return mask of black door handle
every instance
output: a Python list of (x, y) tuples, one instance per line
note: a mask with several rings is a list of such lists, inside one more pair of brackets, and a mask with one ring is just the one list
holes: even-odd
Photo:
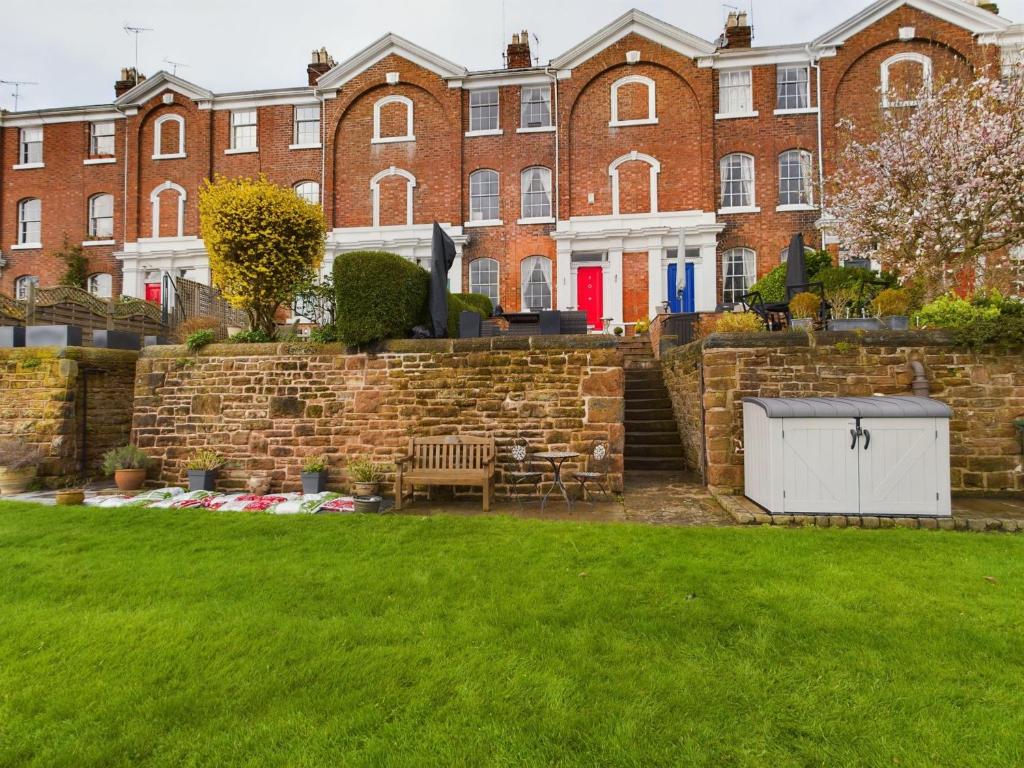
[(863, 431), (865, 438), (864, 450), (867, 450), (869, 446), (871, 437), (869, 430), (865, 429)]
[(859, 429), (851, 429), (850, 432), (852, 440), (851, 443), (850, 450), (854, 450), (856, 447), (860, 433)]

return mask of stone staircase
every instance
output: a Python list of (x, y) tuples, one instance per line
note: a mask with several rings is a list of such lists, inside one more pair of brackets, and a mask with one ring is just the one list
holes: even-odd
[(624, 466), (627, 471), (681, 471), (683, 467), (683, 452), (669, 396), (663, 381), (660, 361), (655, 359), (648, 339), (627, 338), (619, 342), (618, 346), (623, 355), (625, 371), (625, 447)]

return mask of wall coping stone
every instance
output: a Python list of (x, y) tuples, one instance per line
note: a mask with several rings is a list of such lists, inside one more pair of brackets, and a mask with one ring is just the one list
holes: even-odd
[(88, 363), (102, 364), (117, 363), (127, 363), (137, 361), (140, 352), (132, 350), (121, 350), (91, 347), (21, 347), (19, 348), (0, 348), (0, 360), (51, 359), (65, 359)]
[(703, 343), (703, 347), (716, 349), (731, 348), (799, 347), (832, 346), (841, 342), (857, 346), (911, 347), (928, 346), (956, 346), (953, 334), (944, 329), (924, 329), (909, 331), (826, 331), (810, 333), (800, 332), (750, 333), (715, 333), (694, 344)]

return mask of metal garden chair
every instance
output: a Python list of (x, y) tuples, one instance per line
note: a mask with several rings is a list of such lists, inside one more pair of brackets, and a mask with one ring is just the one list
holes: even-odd
[(587, 455), (587, 465), (585, 471), (575, 473), (574, 477), (580, 485), (583, 499), (593, 501), (588, 491), (592, 485), (597, 487), (605, 500), (610, 500), (611, 496), (608, 489), (608, 479), (610, 464), (610, 448), (607, 442), (598, 440), (593, 443)]
[(543, 477), (543, 472), (535, 469), (530, 457), (529, 444), (527, 440), (518, 433), (511, 443), (511, 456), (516, 465), (516, 469), (505, 474), (510, 482), (512, 494), (521, 507), (522, 500), (521, 487), (526, 486), (532, 488), (535, 496)]

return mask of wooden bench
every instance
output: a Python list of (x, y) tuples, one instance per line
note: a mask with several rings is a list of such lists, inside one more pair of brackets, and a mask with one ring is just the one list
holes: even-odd
[(409, 453), (396, 461), (395, 509), (400, 510), (406, 497), (406, 488), (411, 496), (416, 485), (481, 486), (483, 490), (483, 511), (488, 512), (494, 485), (495, 459), (495, 441), (493, 437), (480, 437), (451, 435), (447, 436), (412, 438), (410, 442)]

